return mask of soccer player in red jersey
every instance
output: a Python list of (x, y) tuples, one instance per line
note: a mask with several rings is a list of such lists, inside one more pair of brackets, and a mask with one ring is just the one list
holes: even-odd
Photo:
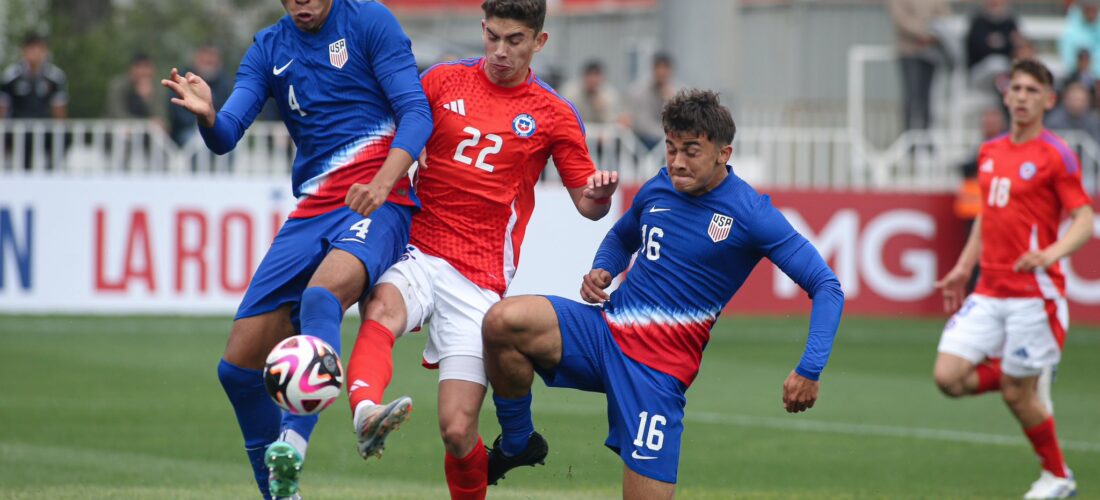
[(425, 366), (439, 368), (439, 425), (445, 448), (445, 473), (452, 498), (485, 498), (489, 461), (478, 432), (478, 416), (486, 391), (481, 332), (483, 314), (503, 296), (516, 270), (523, 236), (534, 207), (534, 187), (551, 157), (579, 213), (593, 221), (607, 215), (617, 183), (617, 173), (597, 172), (587, 149), (582, 121), (573, 106), (537, 77), (530, 68), (531, 59), (546, 43), (549, 35), (542, 30), (546, 9), (545, 0), (486, 0), (482, 5), (485, 56), (435, 65), (420, 77), (433, 113), (434, 129), (416, 174), (415, 187), (423, 206), (413, 219), (408, 252), (381, 277), (366, 308), (367, 320), (361, 329), (348, 365), (349, 396), (361, 455), (365, 458), (380, 451), (385, 435), (407, 417), (411, 400), (404, 396), (382, 407), (382, 395), (392, 376), (391, 350), (395, 338), (430, 321), (431, 326), (423, 357)]
[[(1092, 235), (1093, 211), (1082, 184), (1079, 161), (1063, 140), (1043, 128), (1043, 114), (1055, 105), (1051, 72), (1039, 62), (1024, 59), (1013, 66), (1010, 85), (1003, 98), (1011, 114), (1011, 132), (984, 143), (979, 152), (979, 178), (983, 205), (956, 265), (936, 286), (942, 290), (946, 311), (955, 313), (943, 331), (934, 371), (935, 382), (946, 395), (955, 397), (999, 390), (1006, 404), (1022, 426), (1042, 464), (1041, 475), (1024, 498), (1067, 498), (1076, 492), (1076, 483), (1064, 460), (1055, 432), (1054, 419), (1037, 390), (1039, 375), (1059, 362), (1068, 324), (1065, 283), (1059, 260), (1078, 250)], [(976, 263), (981, 265), (976, 291), (964, 300), (964, 288)], [(1058, 227), (1065, 213), (1073, 220), (1063, 236), (1058, 237)]]

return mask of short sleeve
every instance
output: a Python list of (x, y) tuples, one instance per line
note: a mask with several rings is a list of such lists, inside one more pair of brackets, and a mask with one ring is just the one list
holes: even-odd
[(573, 106), (563, 99), (564, 106), (558, 115), (559, 124), (556, 128), (551, 154), (564, 186), (571, 189), (583, 186), (587, 183), (588, 178), (595, 173), (596, 168), (591, 158), (586, 142), (583, 124), (579, 115)]
[(1054, 169), (1053, 178), (1053, 188), (1064, 211), (1069, 212), (1082, 206), (1090, 204), (1091, 200), (1085, 191), (1082, 181), (1082, 174), (1079, 161), (1075, 153), (1069, 150), (1061, 151), (1056, 148), (1057, 154), (1054, 155), (1054, 162), (1058, 167)]

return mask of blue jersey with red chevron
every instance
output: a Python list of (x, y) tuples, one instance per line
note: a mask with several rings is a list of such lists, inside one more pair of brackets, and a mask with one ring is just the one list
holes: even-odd
[(768, 258), (805, 289), (813, 300), (807, 347), (795, 372), (817, 381), (830, 353), (845, 299), (837, 278), (813, 246), (799, 234), (770, 202), (770, 198), (757, 192), (727, 167), (728, 175), (716, 188), (698, 197), (676, 192), (665, 168), (641, 188), (628, 211), (614, 226), (599, 248), (592, 268), (604, 269), (616, 275), (625, 270), (636, 250), (635, 261), (622, 283), (604, 305), (604, 315), (616, 342), (628, 357), (659, 371), (672, 375), (689, 387), (699, 370), (703, 351), (710, 337), (710, 331), (726, 303), (734, 296), (761, 258)]
[[(350, 184), (370, 182), (392, 148), (404, 149), (415, 159), (426, 143), (432, 128), (431, 113), (421, 87), (409, 40), (392, 14), (378, 2), (361, 0), (334, 0), (328, 17), (319, 32), (310, 33), (297, 29), (289, 15), (258, 33), (239, 66), (233, 92), (217, 116), (214, 128), (199, 127), (208, 146), (220, 155), (232, 149), (270, 97), (274, 99), (297, 150), (292, 172), (293, 194), (300, 201), (291, 218), (310, 217), (341, 207)], [(419, 206), (407, 179), (400, 180), (390, 194), (389, 201), (404, 205)]]

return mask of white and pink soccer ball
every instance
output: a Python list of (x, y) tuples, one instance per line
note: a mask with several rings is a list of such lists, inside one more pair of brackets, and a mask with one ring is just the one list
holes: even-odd
[(307, 335), (296, 335), (288, 338), (277, 344), (267, 357), (263, 374), (264, 384), (268, 393), (281, 408), (295, 415), (310, 415), (319, 413), (334, 402), (339, 397), (344, 377), (343, 369), (338, 355), (331, 346), (319, 338)]

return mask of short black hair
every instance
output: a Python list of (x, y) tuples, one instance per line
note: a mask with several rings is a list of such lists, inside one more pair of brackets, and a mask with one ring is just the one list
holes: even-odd
[(598, 73), (602, 74), (604, 69), (602, 62), (596, 59), (591, 59), (584, 64), (583, 69), (583, 74)]
[(152, 60), (150, 56), (145, 52), (139, 51), (133, 54), (130, 60), (130, 64), (131, 66), (139, 64), (151, 64)]
[(481, 6), (486, 19), (493, 18), (509, 19), (518, 21), (531, 28), (537, 34), (542, 31), (546, 14), (546, 0), (485, 0)]
[(29, 32), (24, 35), (22, 42), (21, 47), (26, 47), (31, 45), (40, 44), (46, 44), (47, 40), (45, 36), (39, 33), (35, 32)]
[(1019, 72), (1032, 76), (1040, 83), (1048, 87), (1053, 87), (1054, 79), (1050, 70), (1042, 63), (1034, 59), (1023, 59), (1016, 61), (1013, 65), (1010, 75), (1014, 75)]
[(664, 130), (667, 135), (691, 133), (703, 136), (718, 146), (730, 145), (735, 137), (736, 126), (729, 110), (720, 103), (718, 94), (710, 90), (694, 89), (685, 89), (678, 92), (663, 108), (661, 117)]
[(652, 64), (654, 67), (662, 64), (671, 67), (673, 66), (673, 60), (670, 54), (663, 52), (658, 52), (653, 55)]

